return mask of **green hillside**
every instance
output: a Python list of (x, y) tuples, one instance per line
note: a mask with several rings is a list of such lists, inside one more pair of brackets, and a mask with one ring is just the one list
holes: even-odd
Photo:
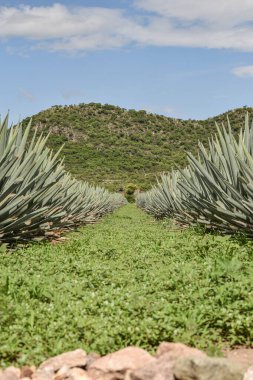
[[(243, 124), (246, 110), (253, 116), (253, 108), (246, 107), (229, 111), (221, 115), (202, 121), (177, 119), (150, 113), (144, 111), (128, 110), (111, 105), (103, 105), (95, 103), (66, 106), (54, 106), (33, 116), (33, 127), (37, 126), (39, 131), (46, 132), (50, 131), (49, 146), (56, 150), (65, 143), (62, 153), (65, 158), (66, 167), (77, 177), (88, 181), (94, 184), (101, 184), (110, 189), (118, 190), (128, 183), (134, 183), (145, 190), (156, 180), (156, 176), (161, 172), (169, 170), (176, 165), (183, 166), (186, 162), (186, 151), (194, 152), (198, 141), (207, 142), (208, 137), (216, 131), (215, 122), (225, 122), (228, 114), (234, 130), (238, 130)], [(23, 123), (27, 124), (29, 117)]]

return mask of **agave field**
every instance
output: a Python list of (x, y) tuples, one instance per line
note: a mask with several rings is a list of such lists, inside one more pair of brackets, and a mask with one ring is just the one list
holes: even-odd
[(58, 159), (60, 151), (54, 155), (46, 146), (47, 137), (33, 135), (32, 139), (28, 141), (31, 123), (23, 130), (21, 124), (8, 128), (8, 117), (0, 124), (0, 242), (7, 243), (27, 242), (33, 240), (39, 240), (46, 237), (54, 236), (56, 232), (73, 228), (79, 225), (94, 221), (123, 204), (125, 202), (124, 198), (117, 194), (111, 194), (103, 188), (91, 186), (87, 183), (75, 180), (65, 171), (62, 160)]
[[(253, 222), (253, 129), (247, 116), (244, 128), (237, 139), (232, 134), (230, 125), (217, 128), (217, 135), (210, 139), (208, 150), (200, 142), (198, 158), (188, 154), (188, 167), (163, 175), (157, 185), (147, 192), (137, 195), (137, 206), (127, 203), (122, 196), (74, 179), (65, 170), (58, 153), (54, 154), (46, 147), (47, 137), (30, 135), (30, 124), (23, 130), (22, 125), (8, 128), (7, 118), (0, 125), (0, 243), (12, 245), (13, 250), (0, 249), (0, 367), (12, 364), (37, 364), (47, 357), (80, 347), (89, 352), (107, 353), (128, 345), (136, 345), (152, 351), (163, 341), (178, 341), (201, 348), (216, 354), (224, 348), (240, 345), (253, 346), (253, 287), (252, 283), (253, 265)], [(48, 238), (72, 229), (64, 243), (53, 245)], [(15, 247), (15, 243), (38, 241), (39, 243)], [(206, 233), (198, 224), (215, 233)], [(100, 223), (91, 223), (106, 215)]]
[(246, 116), (245, 127), (241, 130), (237, 139), (233, 136), (229, 122), (227, 128), (223, 125), (220, 129), (217, 125), (217, 134), (209, 140), (209, 147), (208, 151), (200, 142), (198, 157), (188, 154), (188, 166), (184, 169), (171, 172), (162, 176), (158, 184), (149, 191), (138, 196), (137, 201), (138, 206), (158, 218), (171, 217), (185, 225), (202, 225), (208, 230), (216, 230), (223, 233), (229, 233), (240, 232), (253, 238), (253, 127)]

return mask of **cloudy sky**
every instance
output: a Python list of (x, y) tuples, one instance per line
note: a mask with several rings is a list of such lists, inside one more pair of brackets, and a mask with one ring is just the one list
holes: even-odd
[(97, 102), (113, 104), (127, 108), (144, 109), (153, 112), (181, 118), (206, 118), (233, 108), (246, 105), (253, 106), (252, 88), (253, 80), (253, 0), (76, 0), (64, 0), (57, 2), (46, 0), (0, 0), (0, 66), (1, 90), (0, 112), (2, 116), (10, 109), (10, 119), (14, 121), (56, 104), (71, 104), (83, 102)]

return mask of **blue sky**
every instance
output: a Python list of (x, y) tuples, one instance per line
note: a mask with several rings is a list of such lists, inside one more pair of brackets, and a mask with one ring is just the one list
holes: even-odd
[(148, 0), (101, 0), (45, 1), (10, 0), (1, 2), (0, 9), (0, 67), (1, 93), (0, 112), (2, 116), (10, 109), (10, 120), (14, 122), (56, 104), (71, 104), (83, 102), (97, 102), (113, 104), (126, 108), (144, 109), (148, 111), (174, 117), (203, 119), (243, 105), (252, 106), (253, 62), (253, 1), (245, 0)]

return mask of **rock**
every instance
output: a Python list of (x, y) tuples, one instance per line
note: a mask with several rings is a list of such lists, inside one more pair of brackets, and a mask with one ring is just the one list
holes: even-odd
[(125, 378), (123, 373), (118, 372), (110, 372), (106, 373), (100, 370), (94, 369), (95, 368), (90, 368), (87, 372), (87, 374), (90, 378), (92, 380), (122, 380)]
[(76, 367), (70, 368), (67, 366), (63, 366), (56, 374), (54, 377), (54, 380), (64, 380), (62, 379), (71, 380), (91, 380), (91, 377), (88, 376), (87, 371), (79, 367)]
[(62, 366), (57, 372), (57, 375), (63, 375), (67, 373), (70, 369), (71, 368), (67, 365)]
[(252, 366), (248, 368), (244, 375), (244, 376), (243, 380), (253, 380), (253, 366)]
[(157, 360), (134, 371), (128, 372), (126, 377), (130, 380), (151, 380), (155, 379), (160, 380), (174, 380), (173, 372), (173, 368), (175, 363), (178, 358), (189, 357), (198, 357), (203, 358), (207, 357), (206, 354), (199, 350), (194, 348), (192, 348), (180, 343), (172, 343), (164, 342), (159, 345), (157, 352)]
[(142, 349), (137, 347), (128, 347), (115, 352), (102, 357), (96, 360), (90, 365), (89, 369), (94, 369), (99, 370), (105, 372), (118, 372), (125, 373), (129, 368), (133, 370), (144, 366), (150, 363), (155, 361), (156, 359), (149, 354), (149, 353)]
[(54, 377), (54, 380), (62, 380), (68, 377), (69, 372), (70, 368), (69, 366), (65, 365), (64, 366), (60, 368), (57, 372)]
[(59, 370), (60, 368), (64, 366), (73, 367), (85, 367), (85, 366), (87, 362), (87, 356), (86, 352), (81, 349), (77, 349), (77, 350), (69, 352), (64, 353), (51, 358), (43, 362), (39, 367), (39, 369), (44, 369), (48, 367), (52, 367), (55, 372)]
[(20, 372), (16, 371), (17, 369), (13, 367), (10, 367), (0, 373), (0, 380), (19, 380), (19, 376)]
[(87, 372), (80, 368), (72, 368), (71, 370), (70, 368), (68, 375), (68, 379), (73, 380), (91, 380), (91, 378), (87, 373)]
[(226, 359), (218, 358), (207, 358), (195, 357), (191, 358), (187, 357), (185, 358), (181, 358), (176, 361), (173, 371), (175, 376), (176, 380), (243, 380), (243, 374), (239, 369)]
[(14, 374), (19, 378), (20, 378), (21, 372), (21, 370), (20, 369), (13, 366), (9, 366), (11, 367), (7, 367), (5, 371), (3, 372), (7, 373)]
[(5, 371), (1, 371), (0, 376), (0, 380), (16, 380), (19, 378), (14, 375), (10, 374), (7, 373), (6, 375)]
[(21, 371), (20, 378), (31, 378), (34, 372), (34, 371), (31, 367), (27, 366), (25, 366), (21, 368)]
[(243, 347), (235, 349), (224, 351), (224, 355), (231, 361), (234, 363), (235, 363), (244, 371), (246, 371), (249, 367), (253, 365), (253, 349), (251, 348), (241, 348)]
[(85, 369), (86, 369), (86, 370), (90, 368), (91, 364), (93, 364), (95, 361), (96, 360), (100, 358), (100, 355), (96, 353), (91, 353), (87, 355), (87, 361)]
[(40, 369), (36, 370), (32, 377), (33, 380), (53, 380), (54, 378), (54, 369), (51, 365), (51, 368), (48, 364), (48, 366), (42, 369), (38, 368)]
[(198, 349), (187, 346), (184, 344), (180, 343), (176, 343), (162, 342), (157, 349), (156, 355), (158, 358), (165, 353), (170, 355), (172, 358), (176, 359), (180, 357), (207, 357), (207, 355), (202, 351), (198, 350)]
[(126, 375), (125, 380), (174, 380), (173, 371), (174, 362), (173, 360), (169, 360), (166, 354), (160, 357), (160, 358), (155, 360), (154, 362), (150, 363), (145, 366), (134, 371), (129, 371)]

